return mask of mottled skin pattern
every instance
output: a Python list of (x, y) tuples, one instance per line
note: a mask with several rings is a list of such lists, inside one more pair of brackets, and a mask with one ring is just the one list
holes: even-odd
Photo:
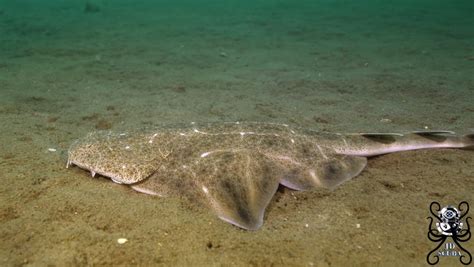
[(97, 173), (110, 178), (115, 182), (130, 185), (133, 189), (145, 193), (163, 196), (172, 195), (180, 195), (210, 207), (221, 219), (243, 228), (253, 230), (258, 229), (262, 224), (265, 209), (280, 184), (296, 190), (309, 190), (316, 187), (334, 188), (345, 181), (359, 174), (365, 166), (368, 156), (407, 150), (442, 147), (459, 148), (472, 148), (474, 144), (473, 135), (457, 136), (451, 132), (440, 131), (424, 132), (416, 132), (404, 135), (400, 134), (336, 134), (293, 128), (283, 124), (234, 122), (230, 123), (191, 124), (165, 127), (139, 132), (116, 133), (103, 131), (93, 133), (73, 143), (69, 151), (68, 166), (72, 164), (91, 171), (93, 176)]

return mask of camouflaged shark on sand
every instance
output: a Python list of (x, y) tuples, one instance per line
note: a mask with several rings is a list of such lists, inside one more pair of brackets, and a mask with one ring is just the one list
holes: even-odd
[(392, 133), (364, 133), (346, 134), (322, 132), (307, 129), (293, 128), (285, 124), (232, 122), (228, 123), (191, 124), (160, 127), (155, 129), (118, 133), (107, 131), (94, 132), (85, 137), (74, 142), (69, 149), (67, 166), (75, 165), (91, 172), (92, 176), (99, 174), (106, 177), (117, 183), (127, 185), (139, 192), (161, 196), (183, 196), (208, 207), (221, 219), (244, 229), (255, 230), (262, 226), (265, 210), (280, 185), (296, 190), (309, 190), (319, 187), (333, 189), (348, 180), (356, 176), (366, 167), (367, 157), (401, 151), (434, 148), (457, 148), (472, 149), (474, 145), (474, 134), (458, 135), (450, 131), (421, 131), (404, 134)]

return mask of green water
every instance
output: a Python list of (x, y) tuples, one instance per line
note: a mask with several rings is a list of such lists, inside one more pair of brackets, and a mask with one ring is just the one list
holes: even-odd
[[(0, 0), (0, 237), (0, 266), (172, 265), (189, 266), (339, 266), (424, 265), (426, 254), (434, 245), (426, 239), (428, 204), (436, 200), (444, 204), (474, 201), (472, 151), (408, 152), (369, 160), (368, 170), (333, 192), (295, 192), (283, 189), (277, 192), (266, 213), (264, 226), (257, 232), (245, 232), (220, 221), (211, 214), (181, 199), (158, 199), (134, 193), (103, 178), (93, 179), (77, 168), (65, 169), (67, 150), (73, 141), (95, 130), (139, 129), (165, 123), (184, 123), (192, 121), (257, 121), (283, 123), (333, 132), (403, 132), (417, 130), (449, 130), (465, 133), (474, 131), (474, 0), (350, 1), (346, 0), (246, 1), (130, 1)], [(443, 264), (458, 264), (457, 259), (442, 259)], [(118, 238), (127, 238), (127, 243), (118, 245)]]

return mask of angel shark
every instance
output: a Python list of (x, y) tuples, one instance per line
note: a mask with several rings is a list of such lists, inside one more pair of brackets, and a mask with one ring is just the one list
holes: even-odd
[(232, 122), (228, 123), (189, 124), (161, 127), (142, 131), (122, 132), (98, 131), (74, 142), (68, 152), (67, 166), (74, 165), (90, 171), (92, 175), (99, 174), (106, 177), (117, 183), (128, 185), (135, 190), (144, 193), (161, 196), (182, 196), (207, 206), (221, 219), (239, 227), (250, 230), (255, 230), (262, 226), (265, 210), (280, 184), (295, 190), (310, 190), (317, 187), (322, 187), (331, 189), (356, 176), (363, 170), (367, 162), (367, 157), (400, 151), (433, 148), (474, 148), (474, 133), (461, 136), (449, 131), (421, 131), (404, 134), (390, 133), (368, 133), (346, 134), (322, 132), (307, 129), (293, 128), (285, 124)]

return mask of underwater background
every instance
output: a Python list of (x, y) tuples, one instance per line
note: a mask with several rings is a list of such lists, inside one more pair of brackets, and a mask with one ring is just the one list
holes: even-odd
[[(181, 199), (162, 199), (137, 193), (102, 178), (92, 180), (84, 170), (65, 168), (68, 147), (76, 139), (96, 130), (138, 129), (165, 123), (200, 121), (254, 121), (275, 122), (333, 132), (403, 132), (417, 130), (449, 130), (466, 133), (474, 130), (474, 1), (410, 0), (389, 1), (307, 0), (136, 1), (126, 0), (67, 1), (61, 0), (0, 0), (0, 266), (130, 265), (261, 266), (421, 265), (434, 244), (426, 238), (430, 203), (455, 204), (465, 200), (474, 205), (474, 163), (472, 151), (452, 150), (411, 151), (370, 159), (367, 171), (334, 191), (295, 192), (281, 188), (267, 210), (264, 226), (258, 231), (245, 231), (222, 222), (201, 208)], [(460, 264), (456, 258), (442, 258), (442, 264)], [(118, 244), (118, 238), (127, 238), (126, 244)], [(472, 242), (465, 247), (474, 253)]]

